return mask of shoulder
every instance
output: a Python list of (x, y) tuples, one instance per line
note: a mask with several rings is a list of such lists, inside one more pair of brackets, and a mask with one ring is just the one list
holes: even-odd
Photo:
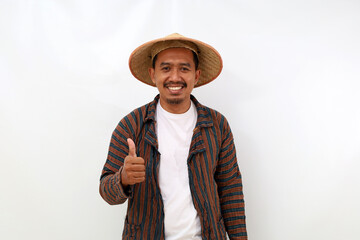
[(150, 119), (155, 115), (155, 110), (156, 104), (155, 100), (153, 101), (148, 103), (135, 109), (123, 117), (118, 124), (117, 128), (121, 128), (127, 132), (131, 132), (133, 134), (139, 130), (140, 129), (141, 129), (145, 122)]
[(212, 122), (213, 123), (215, 127), (219, 127), (221, 129), (228, 128), (229, 126), (228, 122), (225, 116), (217, 110), (201, 104), (194, 98), (191, 100), (193, 100), (196, 106), (198, 112), (198, 116), (200, 119), (204, 119), (204, 121)]
[(124, 116), (125, 117), (121, 120), (137, 121), (143, 119), (145, 119), (148, 107), (149, 107), (149, 103), (148, 103), (131, 111), (131, 112)]
[(123, 121), (128, 121), (141, 122), (145, 120), (150, 117), (151, 119), (152, 114), (155, 114), (156, 106), (156, 105), (153, 101), (137, 108), (132, 111), (125, 116), (122, 120)]

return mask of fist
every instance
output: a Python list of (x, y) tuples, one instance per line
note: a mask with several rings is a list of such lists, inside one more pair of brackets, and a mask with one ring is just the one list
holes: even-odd
[(145, 162), (143, 158), (139, 157), (136, 156), (136, 150), (135, 145), (132, 139), (128, 138), (127, 141), (129, 148), (129, 152), (128, 156), (125, 157), (124, 164), (121, 176), (121, 182), (123, 186), (124, 187), (128, 187), (126, 186), (131, 185), (142, 182), (145, 180)]

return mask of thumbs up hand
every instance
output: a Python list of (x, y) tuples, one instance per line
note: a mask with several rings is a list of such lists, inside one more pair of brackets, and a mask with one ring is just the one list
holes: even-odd
[(132, 139), (128, 138), (127, 141), (129, 148), (129, 152), (128, 156), (125, 157), (124, 164), (121, 176), (121, 183), (124, 187), (128, 187), (126, 186), (131, 185), (142, 182), (145, 180), (145, 162), (143, 158), (139, 157), (136, 156), (136, 149), (135, 144)]

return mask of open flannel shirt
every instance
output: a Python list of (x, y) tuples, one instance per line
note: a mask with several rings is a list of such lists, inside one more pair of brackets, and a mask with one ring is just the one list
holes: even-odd
[[(156, 134), (156, 125), (155, 116), (156, 106), (159, 99), (159, 94), (153, 101), (133, 111), (121, 120), (114, 131), (111, 140), (107, 160), (103, 169), (100, 181), (100, 193), (104, 200), (110, 204), (123, 204), (128, 198), (128, 205), (122, 239), (144, 239), (157, 240), (164, 239), (164, 213), (162, 197), (158, 182), (158, 175), (160, 156)], [(226, 240), (226, 231), (231, 240), (242, 240), (247, 239), (241, 176), (237, 162), (235, 147), (230, 127), (225, 117), (216, 111), (200, 104), (194, 97), (190, 96), (197, 109), (198, 117), (190, 146), (188, 160), (189, 182), (194, 206), (200, 218), (202, 239), (213, 240)], [(146, 176), (144, 182), (133, 185), (128, 189), (123, 189), (120, 182), (122, 169), (125, 158), (128, 154), (127, 138), (133, 139), (135, 143), (137, 156), (144, 158), (146, 167)]]

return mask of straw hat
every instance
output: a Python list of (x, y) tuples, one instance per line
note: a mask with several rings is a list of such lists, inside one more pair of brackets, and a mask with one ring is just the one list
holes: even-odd
[(208, 83), (215, 79), (220, 73), (222, 69), (222, 60), (220, 55), (214, 48), (207, 44), (197, 40), (185, 37), (177, 33), (175, 33), (162, 38), (156, 39), (143, 44), (134, 50), (130, 56), (129, 63), (130, 70), (134, 77), (148, 85), (155, 86), (150, 77), (148, 71), (148, 69), (152, 67), (153, 58), (160, 52), (166, 49), (180, 47), (186, 48), (194, 52), (198, 56), (199, 62), (198, 68), (201, 72), (199, 79), (195, 87), (198, 87)]

